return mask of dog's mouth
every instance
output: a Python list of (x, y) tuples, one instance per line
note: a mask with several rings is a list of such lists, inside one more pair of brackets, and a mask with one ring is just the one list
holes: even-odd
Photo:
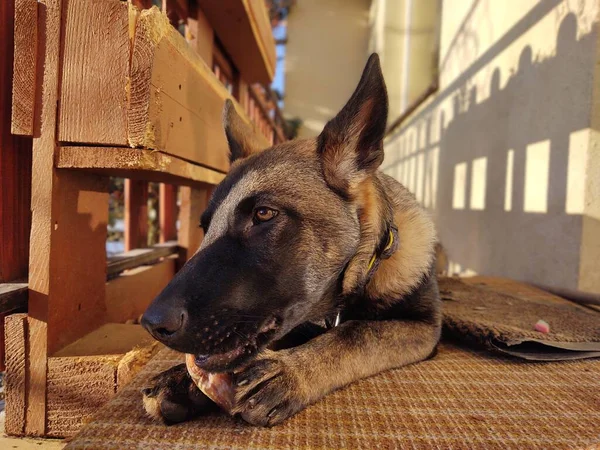
[(225, 372), (232, 371), (248, 362), (255, 355), (263, 349), (266, 345), (272, 341), (277, 332), (280, 328), (281, 322), (278, 318), (272, 317), (263, 324), (253, 336), (249, 336), (242, 342), (232, 349), (221, 353), (199, 354), (195, 354), (195, 364), (201, 369), (208, 372)]

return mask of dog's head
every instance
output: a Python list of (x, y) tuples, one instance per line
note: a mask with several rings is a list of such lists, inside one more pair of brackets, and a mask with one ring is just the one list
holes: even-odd
[(205, 233), (202, 245), (145, 312), (142, 323), (156, 339), (176, 350), (197, 355), (197, 365), (209, 371), (231, 370), (242, 364), (271, 342), (281, 337), (299, 324), (324, 317), (335, 309), (346, 267), (357, 251), (361, 238), (361, 207), (357, 203), (361, 184), (373, 176), (383, 159), (382, 141), (387, 117), (387, 96), (378, 57), (372, 54), (366, 66), (356, 91), (338, 115), (328, 123), (317, 139), (291, 141), (263, 150), (257, 147), (250, 131), (228, 100), (224, 112), (224, 126), (231, 153), (231, 170), (215, 190), (200, 223)]

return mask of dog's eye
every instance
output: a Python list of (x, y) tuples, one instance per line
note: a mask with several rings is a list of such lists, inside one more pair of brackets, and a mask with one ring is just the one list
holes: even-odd
[(259, 223), (266, 222), (273, 219), (273, 218), (277, 216), (278, 212), (278, 211), (275, 210), (270, 208), (264, 207), (260, 207), (255, 209), (254, 214), (254, 220)]

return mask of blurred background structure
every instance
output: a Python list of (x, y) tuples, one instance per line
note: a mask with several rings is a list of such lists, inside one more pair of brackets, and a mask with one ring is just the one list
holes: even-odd
[(600, 293), (600, 150), (598, 133), (600, 124), (600, 48), (598, 40), (598, 1), (514, 0), (501, 1), (483, 0), (297, 0), (288, 16), (285, 84), (284, 115), (302, 119), (299, 136), (316, 136), (325, 124), (344, 104), (357, 82), (369, 52), (379, 52), (391, 102), (383, 170), (406, 185), (435, 218), (439, 235), (449, 257), (448, 272), (452, 274), (483, 274)]

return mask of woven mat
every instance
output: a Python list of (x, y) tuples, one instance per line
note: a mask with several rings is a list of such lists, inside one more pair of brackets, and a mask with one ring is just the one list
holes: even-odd
[(377, 449), (407, 448), (480, 449), (502, 448), (529, 449), (591, 448), (600, 441), (600, 360), (575, 361), (556, 363), (528, 363), (491, 356), (486, 353), (442, 343), (437, 356), (432, 360), (388, 372), (356, 383), (327, 397), (283, 424), (269, 429), (253, 427), (223, 414), (217, 413), (186, 423), (168, 427), (147, 418), (143, 412), (139, 390), (152, 375), (168, 368), (180, 360), (180, 355), (168, 349), (162, 351), (71, 441), (67, 448), (220, 449)]
[[(532, 287), (514, 281), (495, 278), (476, 277), (472, 279), (443, 278), (439, 280), (440, 291), (443, 301), (444, 323), (444, 332), (468, 343), (476, 342), (494, 350), (533, 360), (554, 360), (573, 359), (600, 356), (600, 313)], [(550, 324), (550, 332), (545, 334), (534, 330), (534, 324), (541, 319)]]

